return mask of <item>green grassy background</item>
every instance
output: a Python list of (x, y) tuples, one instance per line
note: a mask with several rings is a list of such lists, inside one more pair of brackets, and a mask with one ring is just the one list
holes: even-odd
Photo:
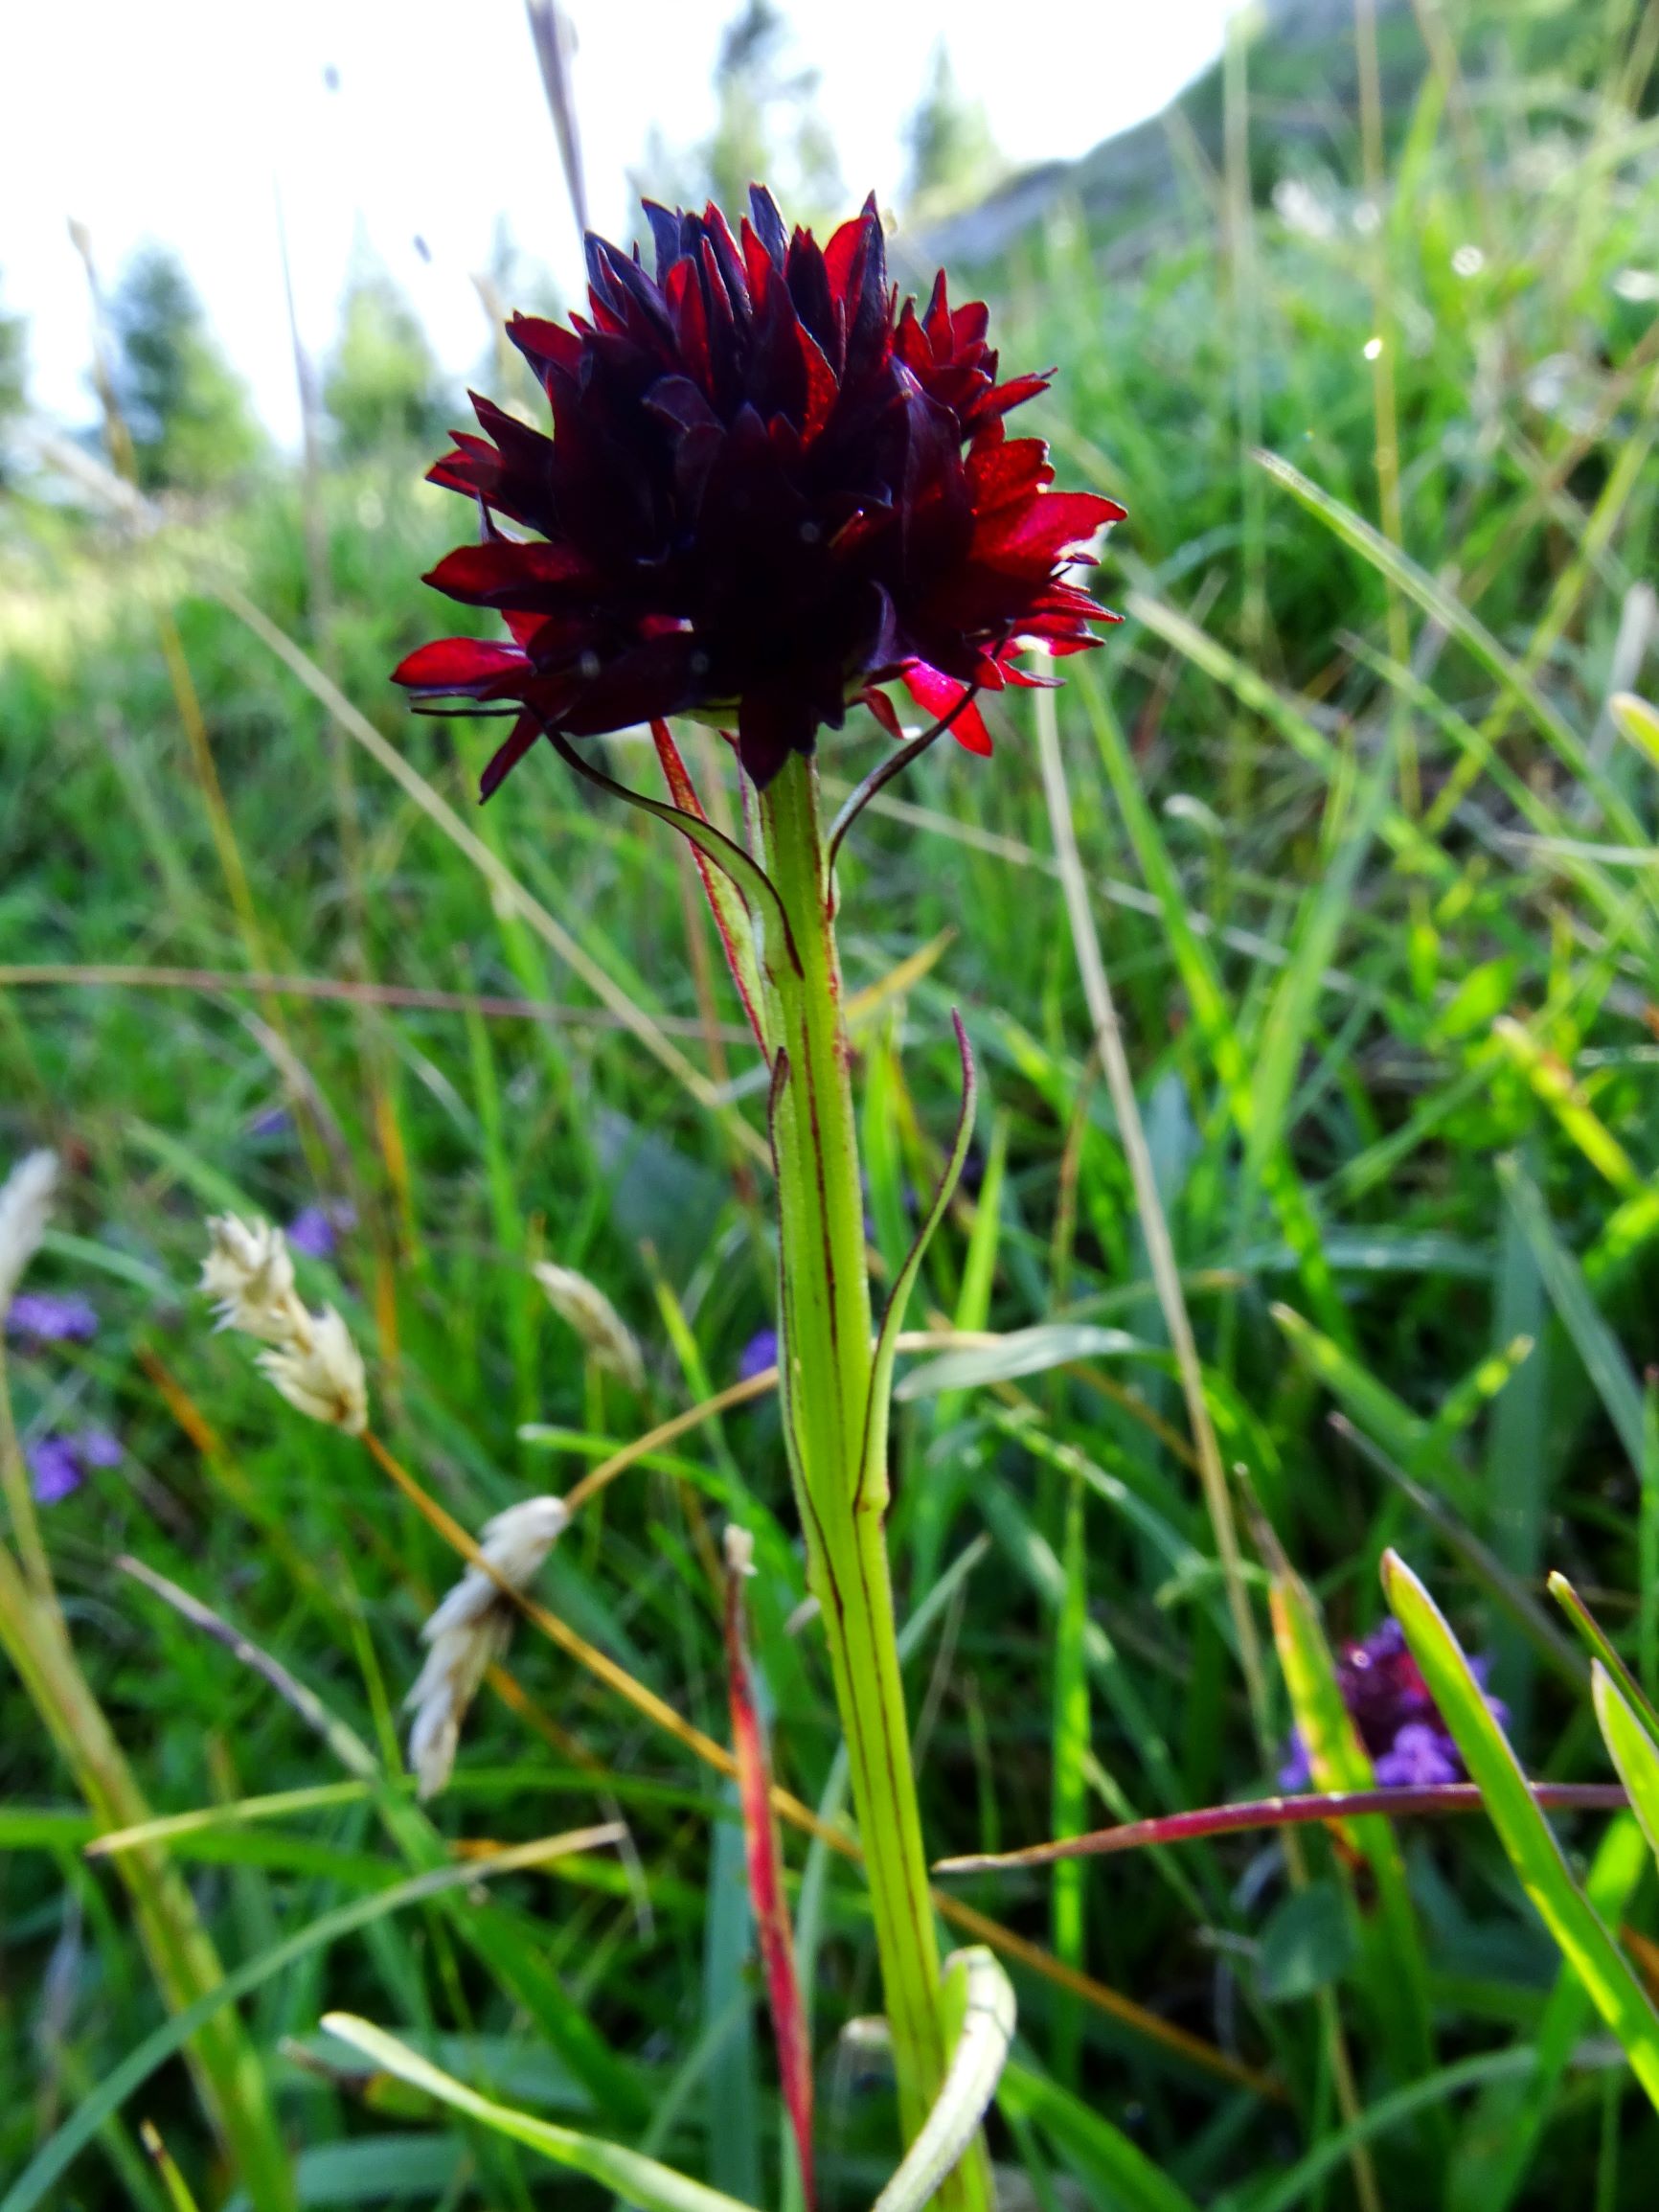
[[(1006, 361), (1059, 363), (1042, 403), (1063, 479), (1108, 490), (1128, 508), (1103, 572), (1127, 615), (1057, 698), (1064, 777), (1224, 1453), (1252, 1485), (1332, 1634), (1358, 1633), (1381, 1611), (1376, 1564), (1398, 1544), (1491, 1654), (1530, 1771), (1603, 1779), (1585, 1706), (1529, 1615), (1545, 1569), (1604, 1593), (1603, 1612), (1650, 1691), (1659, 1658), (1643, 1377), (1658, 1351), (1655, 766), (1614, 731), (1613, 689), (1653, 687), (1643, 637), (1657, 491), (1653, 298), (1659, 266), (1652, 10), (1506, 9), (1419, 53), (1419, 85), (1368, 181), (1357, 109), (1333, 97), (1318, 142), (1279, 138), (1241, 48), (1216, 82), (1231, 156), (1178, 145), (1160, 204), (1106, 235), (1062, 204), (988, 276)], [(212, 1331), (193, 1288), (205, 1217), (358, 1210), (336, 1262), (307, 1265), (369, 1354), (377, 1425), (445, 1507), (472, 1527), (727, 1382), (767, 1316), (772, 1267), (752, 1058), (681, 855), (534, 758), (481, 814), (470, 796), (488, 740), (466, 725), (411, 722), (385, 680), (438, 617), (419, 572), (465, 528), (408, 456), (125, 526), (81, 503), (12, 502), (0, 592), (0, 1144), (65, 1154), (69, 1196), (33, 1282), (98, 1306), (85, 1350), (11, 1355), (24, 1436), (96, 1420), (120, 1430), (123, 1468), (42, 1516), (80, 1658), (151, 1804), (189, 1810), (343, 1779), (330, 1749), (264, 1681), (115, 1567), (125, 1553), (182, 1584), (284, 1662), (392, 1773), (416, 1633), (453, 1560), (358, 1448), (294, 1417)], [(1000, 1331), (1068, 1321), (1124, 1332), (1000, 1388), (922, 1386), (906, 1400), (892, 1534), (902, 1608), (929, 1610), (911, 1663), (929, 1848), (939, 1856), (1247, 1793), (1271, 1781), (1244, 1698), (1124, 1150), (1094, 1058), (1029, 699), (993, 709), (989, 763), (942, 745), (863, 820), (842, 871), (850, 982), (876, 988), (925, 946), (858, 1030), (874, 1247), (889, 1268), (954, 1110), (949, 1007), (981, 1061), (979, 1175), (933, 1249), (917, 1317)], [(1404, 1836), (1428, 2043), (1413, 2043), (1410, 1961), (1381, 1953), (1360, 1881), (1322, 1837), (1293, 1904), (1282, 1856), (1260, 1838), (959, 1885), (966, 1900), (1135, 2001), (1270, 2072), (1278, 2098), (1229, 2084), (1017, 1968), (1022, 2051), (1034, 2086), (993, 2123), (993, 2145), (1036, 2204), (1356, 2202), (1331, 2048), (1339, 2018), (1385, 2204), (1636, 2206), (1648, 2202), (1656, 2123), (1604, 2050), (1532, 2095), (1504, 2055), (1545, 2032), (1557, 1963), (1482, 1822)], [(754, 2202), (778, 2197), (778, 2105), (727, 1788), (528, 1630), (511, 1656), (529, 1711), (486, 1693), (434, 1810), (443, 1836), (515, 1841), (608, 1816), (629, 1822), (635, 1856), (502, 1881), (491, 1908), (430, 1901), (344, 1934), (260, 1982), (243, 2003), (307, 2202), (550, 2202), (580, 2185), (346, 2066), (315, 2032), (330, 2005), (435, 2040), (455, 2071), (555, 2116), (643, 2143)], [(761, 1533), (754, 1599), (781, 1779), (811, 1804), (836, 1745), (823, 1653), (808, 1625), (775, 1416), (743, 1409), (623, 1477), (556, 1550), (546, 1602), (692, 1721), (726, 1738), (712, 1533), (734, 1511)], [(18, 2170), (162, 2015), (122, 1893), (22, 1689), (0, 1679), (0, 2177)], [(228, 1966), (239, 1966), (420, 1863), (411, 1832), (365, 1793), (256, 1825), (218, 1824), (171, 1847)], [(893, 2128), (880, 2058), (836, 2034), (875, 2008), (872, 1948), (856, 1878), (787, 1842), (815, 1931), (820, 2118), (836, 2204), (873, 2193)], [(728, 1103), (716, 1111), (651, 1057), (217, 592), (223, 582), (297, 643)], [(50, 2201), (162, 2204), (137, 2147), (150, 2117), (206, 2205), (238, 2185), (175, 2061), (106, 2123)], [(528, 1264), (543, 1253), (592, 1275), (648, 1347), (644, 1400), (588, 1371)], [(434, 1008), (252, 989), (250, 971), (450, 994)], [(865, 729), (826, 743), (832, 785), (861, 774), (882, 741)], [(155, 989), (93, 980), (107, 965), (195, 970)], [(1388, 2100), (1434, 2068), (1459, 2068), (1412, 2115)], [(623, 741), (608, 758), (648, 782), (649, 750)]]

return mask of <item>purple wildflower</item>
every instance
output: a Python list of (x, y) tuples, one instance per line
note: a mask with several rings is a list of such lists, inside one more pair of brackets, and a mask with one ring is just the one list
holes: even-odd
[(64, 1499), (81, 1485), (82, 1471), (79, 1455), (71, 1439), (63, 1435), (47, 1434), (28, 1446), (27, 1455), (34, 1498), (42, 1505), (52, 1505)]
[(118, 1465), (124, 1453), (119, 1440), (106, 1429), (95, 1427), (76, 1432), (50, 1432), (34, 1440), (26, 1449), (34, 1498), (42, 1505), (56, 1504), (79, 1489), (89, 1472)]
[[(1379, 1787), (1418, 1787), (1465, 1780), (1466, 1770), (1454, 1740), (1447, 1732), (1398, 1622), (1390, 1618), (1368, 1637), (1342, 1647), (1336, 1672), (1344, 1703), (1373, 1762)], [(1293, 1730), (1278, 1779), (1284, 1791), (1303, 1791), (1313, 1784), (1310, 1764), (1299, 1731)], [(1503, 1701), (1489, 1697), (1488, 1704), (1501, 1725), (1508, 1720)], [(1470, 1667), (1484, 1686), (1489, 1661), (1476, 1657)]]
[(749, 1381), (777, 1365), (779, 1353), (779, 1338), (775, 1329), (768, 1327), (761, 1330), (752, 1336), (739, 1353), (737, 1364), (737, 1374), (739, 1381)]
[(1448, 1734), (1425, 1722), (1407, 1722), (1397, 1731), (1392, 1747), (1375, 1762), (1375, 1778), (1379, 1787), (1422, 1787), (1455, 1782), (1464, 1778), (1465, 1770), (1457, 1746)]
[(85, 1298), (44, 1292), (22, 1292), (13, 1298), (7, 1311), (5, 1325), (8, 1333), (33, 1345), (59, 1342), (88, 1342), (97, 1333), (99, 1322), (96, 1311)]
[(336, 1200), (306, 1205), (288, 1223), (284, 1233), (290, 1248), (305, 1257), (316, 1260), (330, 1260), (336, 1252), (339, 1232), (352, 1228), (356, 1221), (356, 1211), (349, 1201)]

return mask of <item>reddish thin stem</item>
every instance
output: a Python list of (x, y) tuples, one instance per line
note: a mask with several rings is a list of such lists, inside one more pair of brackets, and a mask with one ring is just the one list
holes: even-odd
[[(1101, 1856), (1265, 1828), (1298, 1826), (1375, 1814), (1394, 1817), (1448, 1815), (1481, 1811), (1481, 1793), (1472, 1782), (1270, 1797), (1147, 1819), (1006, 1853), (961, 1856), (934, 1862), (935, 1874), (956, 1874), (1043, 1865), (1079, 1857)], [(1629, 1799), (1619, 1784), (1543, 1784), (1532, 1785), (1534, 1798), (1543, 1811), (1617, 1811), (1626, 1809)]]

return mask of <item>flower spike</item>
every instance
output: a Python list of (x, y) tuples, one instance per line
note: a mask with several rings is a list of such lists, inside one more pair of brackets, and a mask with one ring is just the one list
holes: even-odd
[(713, 204), (700, 214), (646, 204), (655, 269), (590, 234), (588, 312), (568, 327), (517, 315), (508, 332), (538, 376), (552, 412), (552, 438), (475, 396), (480, 434), (463, 431), (430, 476), (479, 508), (483, 540), (446, 555), (426, 580), (455, 601), (502, 615), (508, 638), (451, 637), (419, 647), (394, 673), (415, 700), (467, 699), (479, 713), (523, 710), (483, 775), (487, 797), (547, 730), (558, 745), (685, 713), (734, 730), (743, 769), (761, 787), (857, 703), (898, 679), (973, 753), (991, 749), (971, 694), (1026, 679), (1012, 657), (1027, 646), (1061, 655), (1098, 643), (1090, 626), (1112, 618), (1068, 578), (1098, 532), (1124, 513), (1110, 498), (1057, 490), (1043, 441), (1007, 436), (1005, 416), (1047, 387), (1046, 375), (999, 381), (983, 304), (951, 308), (942, 274), (922, 313), (889, 285), (881, 219), (873, 195), (822, 247), (807, 230), (790, 231), (770, 194), (757, 185), (737, 236)]

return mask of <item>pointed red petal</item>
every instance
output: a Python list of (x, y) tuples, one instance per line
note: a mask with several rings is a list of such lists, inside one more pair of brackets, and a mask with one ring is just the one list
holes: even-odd
[(874, 686), (867, 686), (860, 695), (862, 701), (886, 733), (897, 741), (902, 741), (903, 733), (898, 713), (892, 701), (885, 693)]
[(392, 680), (411, 690), (433, 696), (476, 694), (501, 674), (529, 668), (525, 655), (515, 647), (461, 637), (436, 640), (415, 650), (394, 670)]
[[(968, 688), (923, 661), (913, 661), (901, 673), (901, 678), (914, 698), (936, 720), (953, 712)], [(992, 755), (992, 742), (976, 704), (970, 700), (950, 723), (951, 733), (966, 749), (981, 758)]]
[(508, 740), (501, 745), (486, 766), (480, 781), (480, 802), (488, 800), (512, 768), (542, 734), (539, 722), (526, 714), (517, 719)]

